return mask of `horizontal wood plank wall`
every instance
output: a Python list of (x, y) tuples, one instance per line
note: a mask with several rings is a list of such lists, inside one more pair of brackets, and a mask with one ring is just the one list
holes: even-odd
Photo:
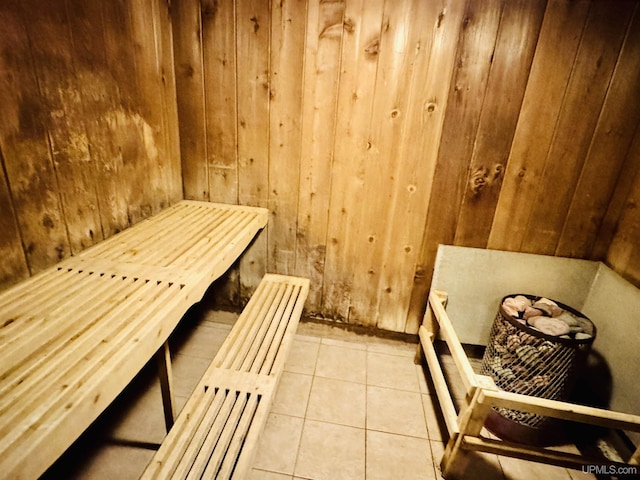
[(162, 0), (129, 1), (28, 0), (2, 2), (0, 6), (0, 97), (3, 107), (0, 137), (2, 176), (0, 183), (0, 257), (0, 286), (8, 285), (78, 252), (177, 201), (182, 198), (181, 171), (170, 17), (167, 3)]
[[(628, 238), (635, 238), (633, 204), (639, 133), (638, 0), (620, 1), (613, 9), (605, 2), (586, 0), (485, 1), (347, 0), (223, 1), (183, 0), (178, 10), (191, 12), (188, 24), (174, 25), (178, 42), (198, 38), (194, 29), (203, 24), (202, 65), (189, 70), (203, 73), (207, 158), (192, 154), (194, 143), (182, 143), (186, 196), (234, 199), (236, 184), (238, 201), (269, 206), (272, 213), (265, 246), (253, 247), (267, 258), (240, 282), (247, 294), (258, 269), (305, 276), (313, 280), (307, 312), (333, 320), (415, 334), (423, 310), (438, 243), (607, 260), (618, 270), (632, 272), (636, 252)], [(178, 90), (178, 103), (187, 116), (203, 114), (192, 93)], [(196, 176), (224, 165), (225, 183), (209, 181), (209, 192), (200, 192), (206, 183)], [(186, 46), (176, 45), (176, 51), (197, 52)], [(614, 237), (618, 223), (625, 228)], [(200, 19), (192, 17), (199, 7)]]

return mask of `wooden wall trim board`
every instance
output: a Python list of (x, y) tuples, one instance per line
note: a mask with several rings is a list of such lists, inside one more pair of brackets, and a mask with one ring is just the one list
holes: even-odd
[(209, 180), (209, 161), (201, 161), (207, 158), (206, 96), (204, 83), (205, 73), (204, 69), (203, 48), (204, 23), (200, 12), (209, 8), (207, 4), (201, 5), (195, 2), (175, 2), (171, 8), (171, 25), (173, 30), (176, 89), (182, 93), (177, 99), (178, 123), (180, 134), (180, 151), (182, 167), (182, 184), (185, 198), (195, 200), (208, 200), (210, 191)]
[[(204, 165), (208, 174), (208, 191), (201, 194), (208, 197), (211, 202), (238, 203), (237, 130), (236, 39), (236, 14), (233, 2), (202, 1), (202, 40), (205, 107), (206, 130), (206, 161), (201, 157), (183, 158), (183, 164), (195, 162), (190, 168), (201, 172)], [(197, 194), (188, 190), (185, 185), (185, 196)]]
[(271, 3), (271, 37), (269, 83), (269, 122), (268, 208), (271, 214), (269, 224), (267, 266), (267, 271), (277, 271), (287, 275), (292, 275), (295, 269), (297, 230), (298, 190), (300, 174), (300, 161), (302, 142), (302, 100), (307, 6), (304, 0)]
[(346, 322), (349, 318), (351, 294), (356, 255), (354, 247), (359, 218), (358, 198), (361, 198), (364, 186), (365, 155), (369, 141), (369, 127), (373, 103), (376, 74), (378, 66), (377, 58), (383, 19), (384, 0), (353, 0), (346, 3), (344, 14), (344, 28), (340, 64), (340, 80), (336, 110), (336, 133), (333, 143), (333, 160), (326, 243), (326, 251), (323, 276), (322, 309), (324, 316)]
[[(269, 82), (270, 60), (271, 20), (270, 0), (248, 0), (236, 3), (236, 53), (237, 122), (238, 202), (243, 205), (266, 207), (268, 203), (269, 153), (269, 126), (270, 86)], [(248, 300), (266, 271), (267, 243), (268, 234), (258, 236), (245, 254), (241, 257), (239, 265), (240, 297)]]
[(312, 278), (307, 313), (334, 320), (415, 334), (424, 309), (438, 243), (603, 260), (640, 285), (637, 196), (640, 179), (640, 0), (605, 3), (597, 0), (434, 0), (225, 0), (135, 1), (14, 0), (0, 4), (0, 98), (3, 104), (0, 140), (4, 174), (0, 188), (0, 255), (6, 253), (0, 272), (0, 285), (8, 285), (134, 223), (182, 197), (270, 208), (270, 225), (219, 287), (219, 298), (234, 301), (248, 297), (265, 270)]
[(307, 305), (308, 312), (321, 313), (322, 287), (326, 248), (327, 226), (333, 157), (333, 140), (336, 135), (336, 117), (344, 16), (345, 1), (324, 2), (313, 0), (308, 5), (302, 112), (302, 149), (300, 163), (300, 179), (298, 197), (296, 257), (296, 275), (311, 279), (311, 285)]

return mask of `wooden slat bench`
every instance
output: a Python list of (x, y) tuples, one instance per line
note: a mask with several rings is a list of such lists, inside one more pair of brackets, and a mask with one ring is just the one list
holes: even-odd
[(309, 289), (309, 280), (301, 278), (268, 274), (264, 277), (176, 421), (143, 475), (142, 479), (231, 478), (242, 479), (251, 467), (257, 441), (264, 426)]
[[(201, 299), (208, 286), (232, 265), (267, 221), (268, 213), (266, 209), (188, 201), (184, 201), (7, 290), (0, 294), (0, 467), (3, 477), (33, 479), (41, 475), (116, 397), (156, 352), (164, 353), (162, 346), (188, 308)], [(173, 410), (170, 392), (165, 388), (165, 410), (169, 418)], [(162, 385), (171, 385), (167, 377)]]

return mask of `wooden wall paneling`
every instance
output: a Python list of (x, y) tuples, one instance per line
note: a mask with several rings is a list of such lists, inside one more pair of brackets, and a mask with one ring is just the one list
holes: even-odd
[(564, 224), (555, 254), (559, 256), (566, 256), (580, 258), (592, 258), (592, 250), (605, 215), (616, 188), (620, 172), (625, 171), (625, 160), (640, 121), (640, 31), (640, 10), (636, 1), (634, 16), (627, 29), (626, 35), (588, 151)]
[(84, 124), (84, 113), (76, 79), (70, 33), (64, 0), (52, 2), (34, 1), (23, 12), (33, 56), (35, 73), (39, 87), (45, 125), (50, 146), (54, 170), (61, 200), (64, 225), (68, 234), (71, 254), (78, 253), (102, 238), (102, 233), (93, 165), (89, 152), (87, 135)]
[(431, 192), (420, 256), (421, 269), (428, 279), (431, 276), (438, 244), (451, 244), (454, 240), (458, 216), (464, 193), (467, 188), (467, 176), (485, 94), (488, 77), (497, 37), (503, 2), (498, 0), (487, 2), (467, 2), (456, 53), (453, 75), (451, 83)]
[(140, 165), (145, 165), (148, 170), (145, 177), (141, 176), (137, 187), (144, 190), (141, 211), (143, 218), (159, 211), (168, 205), (171, 177), (171, 166), (169, 162), (169, 129), (178, 127), (168, 125), (165, 115), (167, 100), (164, 96), (161, 67), (160, 51), (161, 43), (158, 28), (158, 14), (156, 0), (143, 0), (129, 3), (136, 78), (140, 97), (137, 121), (137, 132), (140, 136), (136, 145), (136, 152), (131, 152), (134, 156), (134, 161)]
[(268, 207), (271, 214), (268, 227), (268, 244), (267, 271), (288, 275), (294, 274), (295, 264), (298, 194), (300, 169), (302, 93), (306, 20), (306, 2), (302, 0), (293, 0), (284, 2), (272, 2), (271, 11), (271, 41), (269, 82), (270, 86), (269, 173)]
[(592, 3), (587, 21), (555, 130), (554, 135), (534, 202), (528, 206), (529, 218), (521, 249), (526, 252), (545, 254), (554, 254), (570, 204), (597, 122), (633, 9), (633, 2), (617, 2), (615, 10), (610, 5), (598, 2)]
[(634, 137), (628, 151), (626, 153), (624, 162), (619, 171), (617, 181), (614, 190), (610, 199), (591, 252), (591, 258), (598, 259), (608, 259), (611, 257), (610, 253), (614, 238), (617, 232), (620, 219), (625, 209), (635, 178), (640, 179), (640, 124), (636, 128)]
[(182, 173), (180, 151), (179, 122), (177, 106), (177, 92), (175, 72), (175, 57), (171, 15), (171, 0), (155, 0), (155, 8), (157, 21), (154, 23), (158, 61), (160, 69), (160, 79), (163, 101), (162, 105), (163, 123), (165, 127), (164, 133), (166, 140), (166, 158), (167, 170), (165, 174), (167, 178), (167, 195), (169, 206), (183, 199)]
[(505, 2), (502, 14), (499, 33), (492, 59), (489, 77), (472, 155), (464, 195), (456, 228), (454, 244), (482, 248), (486, 247), (511, 146), (545, 10), (546, 0), (520, 0)]
[[(206, 156), (198, 159), (197, 164), (189, 167), (193, 173), (189, 176), (206, 174), (206, 177), (196, 179), (201, 189), (208, 188), (203, 198), (211, 201), (232, 204), (238, 204), (238, 169), (237, 146), (238, 136), (236, 58), (236, 12), (234, 0), (215, 1), (211, 0), (201, 0), (201, 11), (205, 129), (206, 133), (205, 142)], [(219, 283), (215, 297), (216, 304), (238, 305), (240, 293), (239, 267), (235, 264)], [(193, 4), (198, 0), (191, 0)]]
[[(0, 139), (6, 175), (22, 238), (30, 274), (35, 273), (55, 263), (69, 254), (69, 242), (63, 216), (58, 187), (50, 153), (46, 127), (50, 115), (40, 101), (40, 94), (34, 71), (34, 58), (30, 49), (27, 31), (19, 2), (0, 2), (0, 21), (2, 25), (0, 69), (0, 97), (3, 107), (3, 120), (0, 124)], [(9, 214), (2, 211), (3, 217)]]
[[(379, 305), (379, 327), (416, 334), (421, 320), (421, 314), (412, 314), (412, 298), (431, 189), (452, 71), (459, 32), (465, 7), (464, 3), (456, 0), (446, 0), (427, 4), (421, 2), (414, 6), (416, 25), (423, 25), (416, 53), (416, 65), (411, 79), (412, 91), (406, 115), (408, 126), (405, 130), (400, 153), (401, 167), (396, 174), (397, 186), (394, 192), (393, 207), (393, 216), (397, 219), (389, 232), (388, 247), (390, 254), (383, 265), (380, 285), (381, 297)], [(422, 297), (426, 300), (426, 291)], [(395, 258), (402, 258), (402, 263)]]
[[(0, 150), (0, 166), (2, 167), (0, 179), (0, 256), (3, 260), (0, 263), (0, 290), (20, 280), (27, 278), (29, 274), (27, 263), (22, 244), (15, 210), (14, 211), (3, 159), (2, 153)], [(4, 73), (0, 67), (0, 74)]]
[(104, 24), (111, 25), (111, 19), (105, 15), (104, 2), (87, 2), (83, 0), (67, 0), (66, 7), (70, 25), (75, 75), (83, 113), (83, 121), (86, 131), (93, 170), (100, 220), (102, 237), (107, 237), (122, 230), (128, 226), (127, 208), (127, 199), (123, 192), (126, 179), (122, 177), (122, 157), (114, 140), (112, 125), (117, 112), (121, 107), (120, 90), (107, 59)]
[[(419, 153), (414, 151), (408, 154), (411, 158), (415, 155), (422, 158), (420, 166), (417, 170), (420, 174), (419, 180), (414, 184), (425, 191), (420, 193), (420, 205), (414, 209), (416, 213), (409, 229), (422, 239), (415, 243), (411, 241), (408, 245), (420, 245), (413, 276), (413, 286), (409, 300), (405, 331), (409, 333), (416, 333), (421, 323), (426, 305), (431, 278), (431, 269), (425, 264), (426, 252), (426, 240), (425, 229), (429, 200), (431, 196), (441, 137), (453, 73), (459, 35), (465, 10), (465, 3), (457, 0), (449, 0), (441, 2), (437, 21), (434, 31), (434, 37), (424, 87), (424, 96), (425, 100), (421, 129), (416, 132), (422, 139), (423, 144), (416, 142), (413, 148), (417, 148)], [(418, 196), (411, 195), (411, 201), (418, 201)]]
[(206, 165), (200, 168), (199, 172), (208, 171), (209, 198), (211, 201), (234, 204), (238, 202), (237, 122), (236, 45), (236, 26), (235, 4), (233, 0), (214, 1), (210, 0), (202, 0), (202, 25), (206, 130)]
[[(269, 146), (269, 58), (270, 26), (270, 0), (252, 0), (236, 2), (237, 68), (238, 162), (238, 199), (240, 204), (254, 206), (267, 207), (268, 198)], [(240, 294), (242, 299), (247, 299), (253, 292), (266, 270), (267, 243), (267, 235), (259, 235), (240, 261)]]
[(524, 238), (528, 219), (529, 205), (533, 204), (564, 96), (584, 26), (590, 3), (586, 1), (549, 0), (545, 13), (525, 94), (500, 192), (488, 241), (487, 247), (500, 250), (519, 251)]
[(349, 0), (345, 7), (340, 67), (340, 78), (337, 108), (331, 188), (323, 281), (322, 313), (333, 320), (348, 321), (354, 268), (357, 261), (359, 206), (364, 190), (364, 164), (369, 138), (369, 128), (371, 119), (383, 14), (384, 0)]
[[(617, 230), (613, 238), (608, 251), (606, 261), (615, 271), (637, 286), (640, 286), (640, 210), (638, 206), (640, 203), (640, 173), (637, 173), (633, 182), (631, 191), (624, 204), (620, 220), (617, 226)], [(640, 159), (640, 155), (636, 155), (635, 159), (636, 163)]]
[(310, 0), (308, 7), (303, 99), (302, 150), (298, 213), (298, 226), (296, 250), (296, 274), (311, 279), (311, 286), (306, 305), (307, 311), (313, 313), (320, 311), (321, 306), (327, 231), (327, 224), (336, 115), (340, 62), (340, 55), (343, 33), (345, 1), (324, 2), (317, 0)]
[[(196, 200), (209, 200), (207, 149), (207, 131), (206, 127), (203, 54), (203, 46), (202, 42), (203, 28), (200, 2), (196, 0), (174, 2), (171, 6), (171, 19), (174, 41), (175, 69), (180, 141), (180, 152), (182, 167), (182, 181), (185, 198)], [(207, 9), (211, 5), (203, 5), (201, 9)]]
[(389, 252), (393, 258), (387, 268), (395, 272), (402, 269), (406, 256), (397, 253), (404, 252), (404, 246), (390, 245), (392, 231), (406, 221), (406, 217), (395, 215), (394, 197), (398, 188), (397, 177), (405, 159), (402, 154), (404, 141), (411, 141), (404, 132), (410, 127), (408, 111), (414, 86), (412, 80), (414, 72), (422, 58), (420, 50), (421, 36), (426, 29), (422, 23), (424, 9), (410, 0), (401, 2), (385, 2), (380, 48), (369, 139), (365, 159), (364, 183), (366, 187), (364, 197), (360, 203), (359, 223), (356, 234), (358, 257), (353, 273), (350, 319), (356, 323), (373, 325), (383, 328), (396, 329), (396, 319), (380, 318), (378, 306), (382, 296), (392, 294), (398, 286), (385, 285), (382, 292), (381, 287), (383, 269)]
[[(149, 215), (152, 209), (149, 191), (145, 189), (147, 177), (157, 183), (156, 171), (149, 163), (147, 154), (144, 150), (144, 133), (151, 128), (144, 118), (142, 101), (143, 93), (140, 87), (137, 69), (136, 55), (134, 50), (132, 8), (127, 0), (104, 1), (103, 5), (105, 48), (109, 71), (118, 89), (119, 98), (114, 100), (119, 103), (107, 115), (110, 148), (104, 153), (117, 152), (112, 165), (120, 182), (120, 194), (124, 200), (128, 225), (134, 224)], [(111, 166), (107, 164), (104, 168), (108, 170)]]

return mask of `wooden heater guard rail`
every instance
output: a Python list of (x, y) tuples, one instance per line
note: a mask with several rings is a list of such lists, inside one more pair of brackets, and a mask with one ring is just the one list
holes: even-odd
[[(440, 291), (431, 291), (429, 297), (428, 306), (419, 333), (420, 339), (419, 354), (424, 354), (430, 372), (449, 437), (441, 463), (442, 475), (448, 480), (463, 478), (467, 462), (465, 451), (478, 451), (513, 457), (567, 468), (580, 469), (585, 465), (605, 465), (619, 470), (640, 464), (640, 446), (636, 449), (626, 464), (586, 457), (581, 455), (488, 438), (480, 434), (487, 416), (493, 407), (500, 407), (538, 414), (559, 419), (610, 428), (640, 432), (640, 416), (633, 415), (498, 390), (491, 377), (475, 374), (445, 309), (448, 293)], [(466, 398), (458, 414), (433, 343), (438, 332), (445, 341), (466, 391)]]
[(189, 307), (200, 300), (210, 284), (230, 267), (267, 223), (268, 211), (262, 208), (183, 201), (103, 241), (73, 257), (0, 293), (0, 470), (3, 476), (14, 479), (33, 479), (42, 474), (115, 398), (156, 353), (159, 361), (166, 423), (172, 426), (174, 413), (167, 339)]

